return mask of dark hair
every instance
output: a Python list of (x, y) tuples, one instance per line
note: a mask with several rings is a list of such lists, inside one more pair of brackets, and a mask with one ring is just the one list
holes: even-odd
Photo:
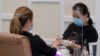
[(33, 11), (32, 13), (31, 9), (27, 8), (29, 7), (22, 6), (18, 8), (17, 8), (15, 12), (12, 20), (11, 19), (10, 28), (10, 33), (19, 34), (20, 34), (22, 30), (22, 26), (23, 28), (29, 18), (30, 22), (31, 21), (33, 17)]
[(84, 16), (86, 13), (89, 18), (88, 23), (90, 25), (94, 24), (93, 23), (93, 22), (90, 16), (90, 13), (87, 6), (83, 3), (76, 3), (73, 7), (73, 8), (71, 9), (76, 10), (79, 8), (80, 11)]

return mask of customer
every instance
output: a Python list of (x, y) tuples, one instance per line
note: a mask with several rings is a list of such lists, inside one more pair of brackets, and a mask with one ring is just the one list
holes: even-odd
[(33, 17), (33, 12), (27, 7), (24, 6), (17, 8), (15, 12), (12, 21), (11, 19), (10, 28), (10, 33), (18, 34), (26, 36), (30, 41), (32, 51), (32, 55), (35, 56), (42, 56), (40, 55), (49, 56), (55, 56), (55, 55), (57, 51), (57, 46), (59, 45), (59, 41), (56, 40), (53, 42), (51, 47), (46, 44), (43, 39), (41, 39), (39, 35), (34, 35), (33, 37), (32, 33), (28, 32), (32, 29), (33, 25), (33, 20), (34, 22)]

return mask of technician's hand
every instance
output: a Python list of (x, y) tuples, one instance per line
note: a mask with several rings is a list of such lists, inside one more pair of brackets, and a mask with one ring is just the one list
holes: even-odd
[(61, 45), (68, 47), (66, 46), (71, 46), (72, 42), (73, 41), (66, 40), (62, 40), (61, 43)]

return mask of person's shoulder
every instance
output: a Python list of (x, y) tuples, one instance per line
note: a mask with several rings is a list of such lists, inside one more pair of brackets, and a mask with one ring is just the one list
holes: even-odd
[(70, 26), (76, 26), (73, 22), (68, 25)]
[(41, 44), (45, 43), (43, 39), (38, 35), (37, 34), (33, 36), (36, 42), (41, 43)]
[(88, 27), (91, 31), (92, 30), (96, 28), (92, 25), (88, 25)]
[(36, 34), (37, 35), (35, 35), (32, 37), (40, 38), (40, 36)]
[(96, 32), (96, 30), (94, 26), (92, 25), (88, 25), (87, 29), (90, 31)]
[(73, 22), (68, 25), (75, 25)]
[(38, 35), (34, 35), (31, 33), (26, 31), (22, 31), (22, 34), (20, 34), (31, 38), (35, 37), (33, 38), (40, 38), (40, 36)]
[(68, 25), (69, 28), (73, 28), (77, 27), (73, 22)]
[(22, 31), (21, 34), (21, 35), (28, 36), (32, 35), (32, 34), (26, 31)]
[(32, 36), (34, 37), (34, 38), (38, 40), (42, 40), (42, 38), (38, 35), (36, 34)]

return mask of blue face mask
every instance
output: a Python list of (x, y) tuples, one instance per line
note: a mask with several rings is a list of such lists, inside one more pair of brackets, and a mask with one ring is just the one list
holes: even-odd
[(73, 18), (73, 23), (78, 26), (82, 26), (83, 24), (83, 23), (82, 19), (78, 18)]
[(29, 32), (33, 33), (32, 32), (33, 25), (29, 28)]

